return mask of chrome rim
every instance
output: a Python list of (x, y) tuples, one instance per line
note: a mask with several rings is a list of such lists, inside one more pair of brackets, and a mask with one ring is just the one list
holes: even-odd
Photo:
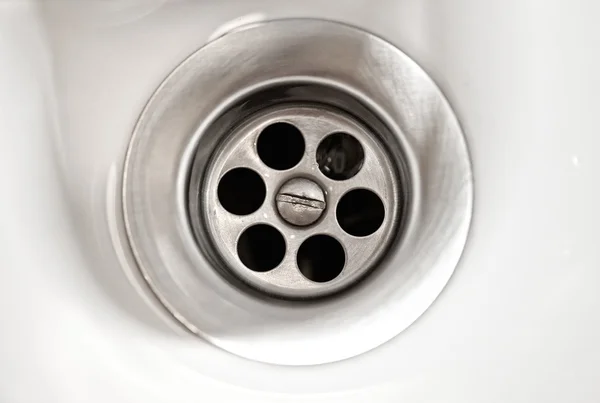
[[(248, 26), (230, 33), (206, 45), (177, 67), (150, 99), (135, 128), (125, 164), (123, 196), (125, 222), (132, 250), (145, 280), (163, 304), (181, 324), (216, 345), (241, 356), (265, 362), (290, 365), (318, 364), (349, 358), (378, 346), (408, 327), (430, 306), (452, 275), (465, 245), (471, 216), (473, 193), (470, 159), (461, 128), (451, 108), (435, 84), (411, 59), (386, 41), (355, 28), (331, 22), (315, 20), (281, 20)], [(351, 134), (373, 140), (373, 149), (381, 149), (382, 184), (374, 190), (393, 189), (386, 194), (377, 193), (388, 210), (372, 259), (356, 265), (355, 275), (305, 288), (270, 282), (247, 270), (229, 249), (231, 261), (227, 261), (227, 243), (214, 247), (223, 223), (202, 220), (211, 214), (192, 214), (202, 210), (202, 200), (217, 207), (218, 180), (226, 173), (224, 159), (213, 157), (226, 141), (249, 134), (242, 125), (262, 125), (274, 116), (300, 117), (316, 108), (326, 109), (334, 122), (345, 122)], [(326, 206), (321, 216), (303, 229), (294, 228), (275, 214), (278, 186), (295, 177), (289, 170), (266, 188), (273, 221), (279, 227), (307, 234), (332, 218), (332, 205)], [(324, 191), (329, 204), (331, 192), (321, 176), (307, 176)], [(206, 185), (206, 192), (193, 191)]]

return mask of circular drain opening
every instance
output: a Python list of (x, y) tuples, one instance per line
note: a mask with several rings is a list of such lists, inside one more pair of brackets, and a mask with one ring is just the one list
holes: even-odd
[[(264, 362), (289, 365), (315, 365), (346, 359), (370, 350), (395, 337), (417, 319), (439, 295), (455, 269), (466, 241), (471, 215), (473, 188), (468, 152), (459, 123), (437, 86), (418, 65), (394, 46), (364, 31), (332, 22), (309, 20), (284, 20), (238, 28), (203, 47), (183, 62), (156, 91), (140, 116), (128, 150), (123, 179), (123, 215), (130, 248), (144, 279), (173, 317), (196, 334), (234, 354)], [(342, 198), (355, 188), (372, 190), (385, 205), (382, 225), (370, 235), (355, 237), (344, 230), (337, 214)], [(289, 222), (278, 209), (278, 191), (293, 178), (311, 179), (323, 192), (324, 212), (310, 225), (295, 225), (296, 213)], [(306, 264), (296, 258), (304, 242), (316, 235), (329, 235), (342, 244), (346, 260), (342, 271), (330, 281), (318, 282), (306, 278)], [(265, 195), (249, 214), (236, 214), (225, 209), (218, 190), (221, 177), (238, 168), (252, 169), (262, 180)], [(245, 231), (257, 225), (269, 225), (283, 236), (285, 253), (279, 264), (270, 256), (264, 272), (249, 270), (238, 253), (238, 242)], [(296, 164), (269, 164), (259, 156), (258, 138), (265, 128), (274, 123), (290, 123), (303, 134), (304, 153)], [(359, 169), (337, 169), (342, 178), (330, 177), (325, 153), (316, 151), (329, 134), (345, 133), (354, 137), (363, 148), (364, 158)], [(361, 59), (361, 69), (338, 61)], [(210, 158), (218, 148), (232, 158)], [(374, 268), (371, 276), (358, 287), (352, 287)], [(233, 62), (243, 62), (244, 69), (229, 69)]]
[(257, 141), (257, 152), (263, 162), (268, 166), (276, 170), (286, 170), (291, 168), (299, 163), (304, 153), (305, 145), (303, 137), (301, 133), (294, 125), (284, 122), (278, 122), (270, 125), (263, 129)]
[(246, 229), (241, 235), (237, 244), (237, 251), (240, 259), (245, 266), (249, 269), (256, 272), (266, 272), (272, 270), (280, 264), (285, 254), (286, 248), (285, 240), (278, 230), (269, 225), (263, 224), (259, 224)]
[[(292, 300), (324, 297), (347, 290), (371, 272), (402, 228), (403, 197), (409, 186), (400, 173), (404, 170), (403, 161), (392, 156), (381, 141), (382, 135), (342, 109), (306, 102), (286, 103), (261, 109), (244, 119), (226, 134), (226, 140), (215, 148), (203, 176), (193, 174), (190, 178), (190, 210), (200, 209), (196, 229), (199, 244), (207, 238), (223, 263), (220, 271), (233, 274), (244, 287), (250, 286), (270, 296)], [(233, 168), (233, 172), (242, 169), (257, 173), (266, 185), (266, 201), (246, 221), (215, 209), (215, 188), (218, 178)], [(257, 220), (269, 225), (285, 238), (285, 250), (277, 267), (270, 265), (255, 270), (253, 260), (240, 255), (239, 243), (235, 246), (239, 235)], [(247, 185), (236, 189), (237, 200), (253, 200), (253, 194), (245, 194)], [(288, 163), (285, 171), (270, 168), (284, 168), (283, 163), (273, 164), (273, 155)], [(315, 99), (319, 99), (320, 88), (310, 88)], [(255, 243), (252, 248), (263, 249), (268, 253), (269, 247)], [(272, 247), (271, 252), (279, 259), (280, 250)], [(192, 169), (200, 173), (198, 159)], [(322, 241), (325, 246), (317, 247), (316, 239)], [(260, 99), (269, 99), (268, 95), (260, 94)], [(302, 140), (301, 147), (299, 141), (288, 140), (295, 137)], [(203, 195), (203, 200), (198, 202), (198, 195)], [(362, 190), (348, 192), (349, 188)], [(206, 152), (202, 147), (200, 156)], [(380, 199), (376, 194), (386, 195)]]
[(321, 172), (329, 178), (335, 180), (346, 180), (356, 175), (361, 168), (364, 160), (364, 151), (359, 141), (354, 137), (346, 133), (335, 133), (328, 136), (319, 144), (316, 155), (319, 168)]
[(340, 200), (337, 207), (336, 214), (337, 220), (344, 231), (351, 235), (358, 237), (363, 237), (368, 236), (376, 232), (381, 226), (385, 218), (385, 208), (383, 203), (379, 197), (373, 192), (367, 189), (354, 189), (344, 195)]
[(248, 215), (258, 210), (264, 201), (266, 193), (265, 185), (259, 174), (252, 170), (247, 168), (237, 168), (225, 173), (219, 182), (218, 187), (218, 199), (221, 205), (230, 213), (237, 215)]
[(345, 253), (341, 244), (333, 237), (326, 235), (314, 235), (303, 242), (298, 251), (297, 258), (297, 264), (302, 274), (307, 278), (312, 281), (321, 283), (330, 281), (336, 278), (343, 270), (345, 263)]

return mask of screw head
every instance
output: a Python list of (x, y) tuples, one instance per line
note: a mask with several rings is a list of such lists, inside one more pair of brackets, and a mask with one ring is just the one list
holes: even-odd
[(293, 178), (284, 184), (279, 190), (276, 196), (276, 204), (279, 213), (284, 220), (293, 225), (300, 226), (307, 226), (314, 223), (319, 219), (326, 207), (325, 194), (319, 185), (310, 179), (302, 178)]

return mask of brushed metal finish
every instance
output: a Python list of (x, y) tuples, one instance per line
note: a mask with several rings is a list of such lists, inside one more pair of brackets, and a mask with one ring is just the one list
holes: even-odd
[[(214, 153), (204, 176), (196, 173), (201, 168), (197, 158), (192, 174), (193, 178), (205, 178), (204, 186), (196, 184), (194, 179), (190, 185), (192, 200), (191, 216), (199, 209), (205, 214), (204, 225), (198, 224), (197, 237), (210, 237), (224, 261), (223, 270), (230, 270), (247, 284), (271, 294), (286, 298), (304, 298), (324, 296), (341, 290), (355, 282), (372, 268), (394, 238), (400, 199), (395, 165), (375, 136), (352, 119), (340, 113), (314, 106), (283, 106), (260, 113), (233, 131)], [(254, 272), (245, 267), (238, 257), (237, 242), (241, 233), (251, 226), (262, 223), (273, 225), (285, 236), (287, 254), (279, 266), (267, 272)], [(314, 282), (303, 276), (297, 266), (296, 253), (303, 241), (316, 234), (326, 234), (338, 240), (345, 249), (346, 263), (342, 272), (334, 280), (323, 283)], [(386, 214), (384, 221), (376, 232), (366, 237), (355, 237), (345, 232), (336, 220), (335, 208), (340, 198), (349, 191), (358, 188), (369, 189), (379, 196), (383, 202)], [(247, 167), (258, 173), (264, 180), (267, 190), (266, 200), (258, 210), (245, 216), (230, 214), (219, 202), (217, 192), (218, 183), (225, 173), (239, 167)], [(290, 170), (278, 171), (270, 168), (262, 162), (255, 145), (263, 129), (279, 122), (291, 123), (302, 132), (306, 148), (302, 160)], [(316, 154), (319, 143), (330, 134), (340, 132), (350, 134), (360, 141), (365, 155), (361, 170), (353, 177), (344, 181), (330, 179), (319, 171)], [(325, 199), (321, 187), (325, 190), (329, 208), (315, 225), (306, 228), (320, 217), (323, 210), (296, 208), (290, 202), (281, 203), (281, 196), (289, 196), (290, 192), (310, 197), (314, 200)], [(303, 227), (288, 225), (280, 218), (280, 214), (297, 224)], [(196, 203), (195, 196), (201, 196), (203, 201)]]
[[(447, 283), (459, 260), (467, 238), (472, 211), (473, 185), (469, 156), (460, 125), (443, 95), (426, 73), (399, 49), (379, 38), (355, 28), (320, 20), (282, 20), (247, 26), (230, 33), (204, 46), (176, 68), (151, 98), (135, 128), (125, 164), (123, 198), (125, 223), (133, 253), (146, 281), (163, 304), (186, 328), (230, 352), (258, 361), (291, 365), (311, 365), (347, 359), (383, 344), (413, 323), (432, 303)], [(317, 87), (320, 102), (348, 111), (381, 135), (392, 159), (404, 162), (399, 183), (410, 183), (402, 206), (406, 212), (401, 231), (393, 234), (388, 253), (371, 275), (347, 293), (316, 302), (278, 301), (243, 292), (218, 269), (220, 261), (203, 238), (197, 237), (188, 217), (188, 169), (196, 161), (208, 160), (223, 131), (230, 131), (232, 122), (257, 110), (251, 95), (262, 94), (262, 104), (284, 99), (299, 102), (313, 99)]]

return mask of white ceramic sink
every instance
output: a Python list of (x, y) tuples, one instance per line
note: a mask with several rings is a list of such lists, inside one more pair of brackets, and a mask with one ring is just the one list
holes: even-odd
[[(600, 3), (592, 0), (460, 0), (234, 1), (120, 0), (44, 1), (12, 0), (0, 2), (0, 397), (1, 403), (59, 402), (296, 402), (311, 401), (334, 402), (588, 402), (600, 402), (600, 251), (597, 234), (600, 222), (598, 106), (600, 102)], [(120, 205), (118, 186), (127, 147), (136, 120), (152, 92), (175, 66), (210, 39), (243, 22), (283, 17), (319, 17), (353, 24), (388, 39), (418, 62), (444, 91), (461, 122), (470, 148), (475, 181), (475, 203), (470, 235), (461, 261), (444, 291), (420, 319), (394, 339), (367, 353), (333, 364), (299, 367), (268, 365), (232, 355), (178, 328), (147, 292), (129, 255), (122, 250), (122, 225), (116, 218)]]

